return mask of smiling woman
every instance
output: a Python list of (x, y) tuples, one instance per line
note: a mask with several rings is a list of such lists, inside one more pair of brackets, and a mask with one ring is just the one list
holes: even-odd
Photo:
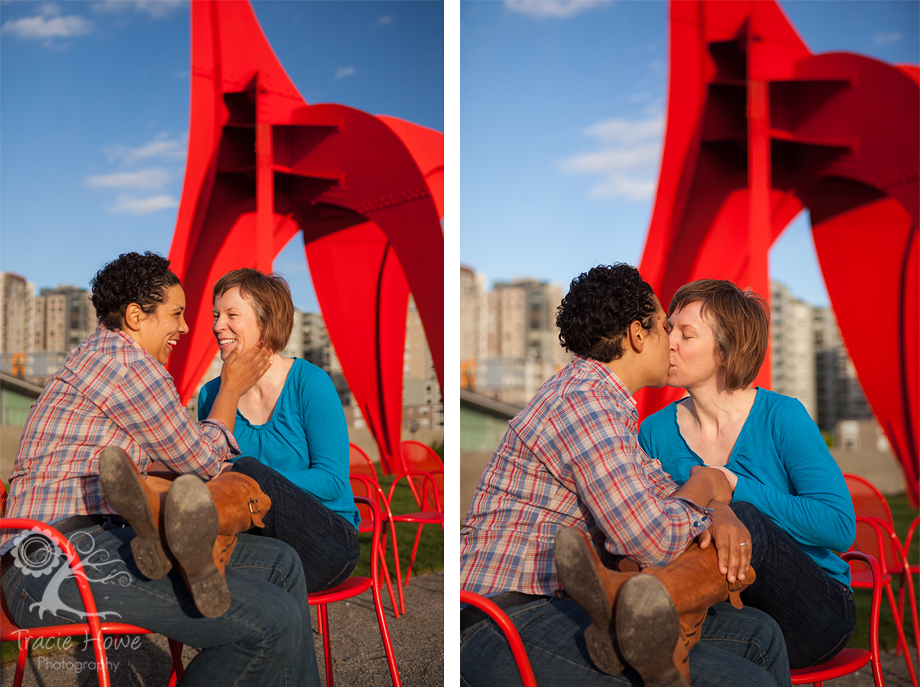
[[(350, 575), (360, 555), (357, 528), (360, 520), (349, 481), (349, 438), (344, 412), (329, 374), (305, 360), (279, 356), (291, 335), (294, 309), (288, 285), (282, 276), (247, 268), (231, 271), (213, 285), (213, 328), (222, 359), (260, 349), (271, 351), (271, 367), (238, 401), (233, 432), (243, 455), (234, 462), (233, 471), (253, 478), (272, 500), (273, 507), (256, 533), (289, 543), (300, 554), (309, 591), (314, 592), (334, 586)], [(211, 413), (224, 383), (219, 377), (203, 387), (199, 397), (199, 417)]]

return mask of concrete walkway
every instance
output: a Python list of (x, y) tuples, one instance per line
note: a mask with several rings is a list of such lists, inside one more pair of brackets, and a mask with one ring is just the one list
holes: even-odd
[[(434, 573), (412, 578), (405, 591), (407, 614), (395, 620), (385, 589), (383, 594), (388, 623), (403, 687), (430, 687), (444, 685), (443, 597), (444, 593), (443, 573)], [(370, 591), (356, 598), (329, 605), (334, 677), (336, 685), (343, 687), (388, 685), (391, 681)], [(169, 679), (170, 663), (168, 646), (164, 637), (157, 635), (138, 636), (131, 647), (111, 650), (108, 654), (113, 687), (165, 687)], [(95, 661), (91, 648), (85, 650), (80, 642), (73, 650), (31, 655), (25, 671), (24, 687), (90, 687), (98, 684), (95, 671), (87, 667)], [(315, 631), (317, 618), (313, 612), (313, 622), (315, 643), (321, 676), (325, 679), (321, 637)], [(13, 684), (15, 663), (3, 665), (0, 687), (9, 687)], [(186, 646), (184, 657), (186, 664), (198, 652)]]

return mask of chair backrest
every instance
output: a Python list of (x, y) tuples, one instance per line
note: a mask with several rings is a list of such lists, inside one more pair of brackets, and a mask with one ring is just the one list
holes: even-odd
[(460, 590), (460, 601), (471, 605), (485, 612), (498, 626), (504, 634), (508, 642), (519, 672), (524, 687), (537, 687), (535, 677), (528, 657), (519, 633), (506, 614), (490, 600), (478, 594), (464, 590)]
[(884, 496), (868, 479), (852, 474), (844, 474), (857, 518), (856, 538), (851, 550), (863, 551), (878, 559), (884, 571), (889, 565), (897, 563), (899, 559), (894, 555), (890, 538), (886, 536), (881, 537), (882, 543), (880, 550), (878, 530), (863, 518), (877, 518), (893, 528), (893, 520), (889, 506)]
[[(362, 474), (350, 474), (350, 482), (353, 494), (356, 498), (356, 503), (362, 521), (368, 521), (371, 516), (369, 507), (363, 503), (357, 503), (357, 497), (372, 500), (376, 503), (381, 521), (388, 521), (391, 515), (386, 496), (378, 482)], [(362, 531), (367, 531), (362, 523)]]
[(425, 472), (440, 471), (444, 469), (443, 463), (435, 451), (428, 446), (420, 442), (410, 440), (406, 440), (399, 443), (399, 453), (402, 464), (401, 471), (421, 471)]
[(350, 463), (349, 472), (353, 475), (363, 475), (373, 479), (376, 483), (378, 479), (376, 468), (368, 455), (359, 447), (353, 443), (349, 443), (350, 455)]

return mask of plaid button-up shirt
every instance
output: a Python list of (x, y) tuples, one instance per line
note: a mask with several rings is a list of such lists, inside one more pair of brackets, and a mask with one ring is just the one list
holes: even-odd
[[(191, 421), (180, 401), (172, 378), (159, 362), (124, 334), (99, 327), (86, 342), (74, 349), (33, 406), (24, 429), (11, 477), (7, 517), (33, 518), (46, 522), (74, 515), (114, 513), (104, 498), (98, 479), (98, 455), (105, 446), (124, 448), (144, 475), (153, 459), (179, 473), (193, 473), (208, 479), (218, 473), (223, 462), (240, 453), (231, 431), (220, 421), (205, 420), (197, 425)], [(3, 534), (3, 542), (15, 537), (15, 531)]]
[(608, 366), (576, 355), (572, 362), (546, 382), (524, 410), (510, 421), (507, 433), (482, 476), (461, 533), (460, 588), (484, 594), (508, 591), (557, 596), (561, 588), (552, 558), (555, 532), (562, 526), (578, 527), (589, 533), (607, 564), (624, 555), (643, 566), (666, 564), (683, 552), (689, 542), (711, 524), (711, 510), (669, 495), (677, 488), (658, 461), (648, 457), (638, 444), (638, 415), (633, 397)]

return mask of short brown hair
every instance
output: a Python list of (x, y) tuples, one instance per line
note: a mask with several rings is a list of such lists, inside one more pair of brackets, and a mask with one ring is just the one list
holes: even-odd
[(257, 317), (262, 335), (262, 344), (276, 353), (284, 349), (288, 342), (293, 328), (293, 318), (294, 308), (288, 283), (282, 275), (275, 273), (267, 275), (257, 270), (249, 268), (243, 268), (230, 272), (219, 279), (214, 286), (212, 294), (212, 302), (234, 287), (238, 287), (241, 295), (251, 301)]
[(678, 289), (669, 306), (668, 316), (694, 302), (701, 302), (700, 314), (706, 318), (714, 332), (718, 349), (725, 364), (725, 385), (732, 390), (746, 388), (753, 382), (765, 358), (769, 337), (770, 317), (767, 302), (763, 297), (749, 289), (744, 291), (730, 281), (724, 280), (703, 279), (686, 284)]

